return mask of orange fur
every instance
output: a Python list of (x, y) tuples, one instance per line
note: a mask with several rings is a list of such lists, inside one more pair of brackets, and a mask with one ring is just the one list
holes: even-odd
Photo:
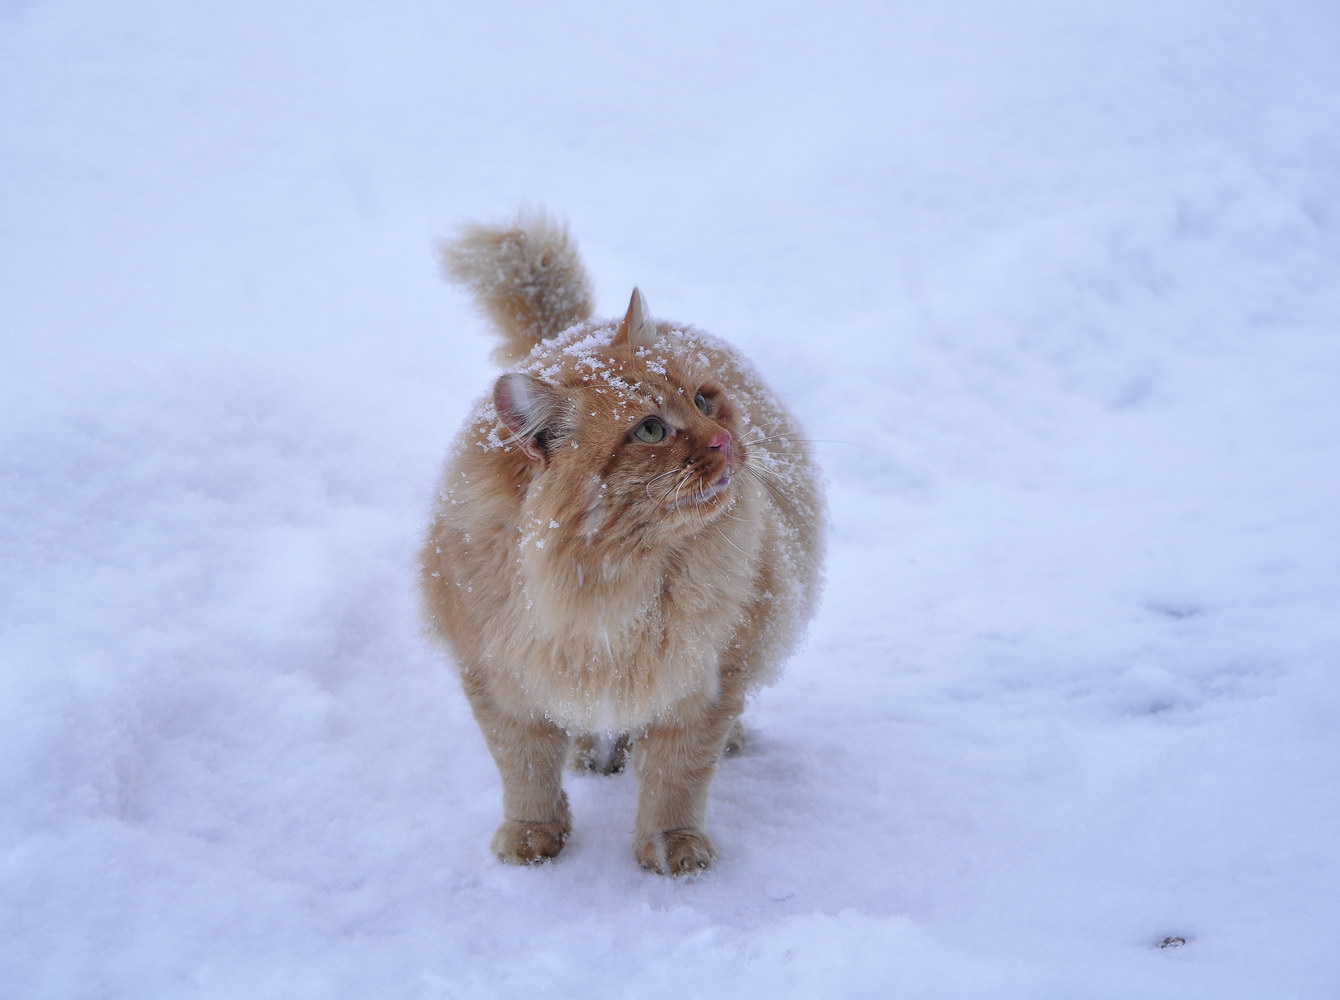
[(522, 359), (537, 342), (556, 335), (575, 323), (588, 319), (593, 311), (590, 282), (564, 228), (540, 212), (523, 212), (514, 224), (505, 226), (473, 226), (464, 228), (457, 240), (443, 247), (442, 260), (447, 276), (473, 290), (477, 302), (502, 335), (502, 343), (494, 355), (504, 366)]
[[(462, 672), (465, 689), (503, 779), (505, 818), (492, 843), (502, 860), (528, 864), (556, 855), (571, 827), (560, 775), (572, 734), (599, 730), (632, 733), (640, 788), (634, 852), (645, 867), (673, 875), (698, 870), (713, 861), (716, 850), (703, 830), (708, 784), (750, 688), (773, 673), (795, 644), (816, 603), (821, 551), (822, 501), (809, 454), (791, 418), (746, 362), (728, 346), (698, 331), (648, 319), (638, 292), (622, 322), (565, 322), (583, 311), (560, 307), (536, 322), (534, 303), (590, 302), (580, 262), (554, 224), (530, 225), (524, 219), (514, 227), (470, 230), (447, 254), (469, 253), (473, 275), (488, 274), (488, 289), (466, 274), (510, 345), (527, 336), (535, 345), (517, 370), (502, 377), (465, 426), (448, 463), (423, 555), (422, 586), (430, 628), (448, 644)], [(537, 270), (532, 264), (540, 256), (562, 243), (564, 265)]]

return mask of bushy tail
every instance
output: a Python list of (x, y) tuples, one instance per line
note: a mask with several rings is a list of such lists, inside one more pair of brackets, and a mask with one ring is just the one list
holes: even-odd
[(440, 251), (447, 276), (468, 288), (501, 334), (504, 342), (493, 354), (505, 367), (522, 359), (539, 340), (547, 339), (592, 315), (594, 294), (576, 248), (569, 240), (566, 228), (540, 211), (523, 211), (513, 223), (505, 225), (476, 225), (464, 227), (456, 240), (444, 244)]

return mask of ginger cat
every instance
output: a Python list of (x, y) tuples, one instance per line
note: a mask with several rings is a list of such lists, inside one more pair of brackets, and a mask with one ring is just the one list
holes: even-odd
[(636, 288), (622, 322), (593, 321), (591, 285), (564, 228), (537, 214), (523, 214), (512, 226), (467, 228), (442, 254), (448, 273), (471, 290), (504, 339), (496, 355), (510, 369), (478, 405), (452, 448), (423, 553), (421, 583), (429, 625), (455, 655), (467, 696), (502, 778), (504, 817), (491, 846), (502, 861), (530, 865), (557, 856), (572, 829), (561, 773), (575, 737), (586, 766), (597, 767), (595, 733), (622, 734), (615, 756), (631, 741), (639, 788), (633, 852), (644, 868), (678, 876), (708, 868), (718, 853), (704, 829), (708, 787), (728, 738), (737, 740), (746, 691), (772, 674), (791, 651), (813, 612), (819, 581), (824, 507), (813, 464), (795, 423), (747, 362), (723, 342), (687, 327), (652, 320)]

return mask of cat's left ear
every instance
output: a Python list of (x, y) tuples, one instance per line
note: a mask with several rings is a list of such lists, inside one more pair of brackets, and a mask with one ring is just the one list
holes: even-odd
[(497, 414), (512, 435), (512, 442), (517, 443), (525, 455), (532, 460), (542, 460), (545, 454), (544, 439), (559, 413), (563, 400), (558, 390), (528, 375), (510, 372), (500, 377), (494, 385), (493, 400)]
[(613, 340), (613, 344), (628, 344), (634, 348), (651, 346), (655, 341), (658, 333), (655, 323), (649, 319), (646, 301), (639, 289), (634, 287), (627, 312)]

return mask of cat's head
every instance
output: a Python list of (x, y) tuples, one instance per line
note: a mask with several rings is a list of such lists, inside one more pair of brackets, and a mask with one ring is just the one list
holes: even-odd
[(493, 390), (494, 408), (507, 433), (504, 444), (526, 460), (534, 511), (546, 533), (588, 545), (655, 546), (699, 529), (729, 511), (736, 502), (748, 456), (743, 439), (748, 423), (742, 400), (734, 398), (721, 371), (723, 360), (712, 347), (672, 331), (663, 332), (649, 319), (641, 293), (635, 290), (626, 316), (618, 328), (579, 330), (539, 348), (521, 371), (500, 376)]

